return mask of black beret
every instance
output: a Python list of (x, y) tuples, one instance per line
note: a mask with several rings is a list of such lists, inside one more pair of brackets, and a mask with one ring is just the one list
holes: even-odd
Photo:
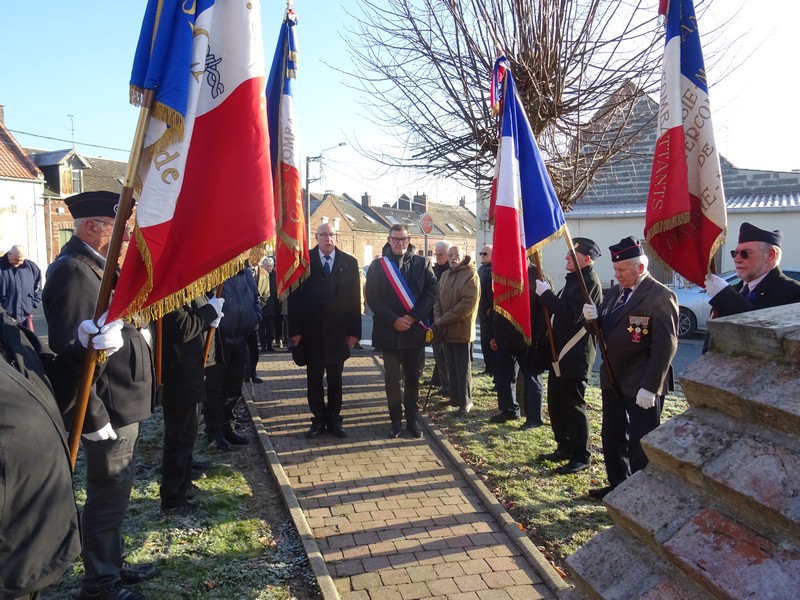
[[(118, 210), (118, 205), (120, 196), (119, 192), (99, 191), (85, 192), (65, 198), (65, 202), (74, 219), (90, 217), (106, 217), (115, 218)], [(129, 214), (126, 219), (130, 217)]]
[(644, 255), (644, 250), (638, 239), (630, 235), (629, 237), (624, 238), (617, 244), (609, 246), (612, 262), (616, 262)]
[(601, 256), (601, 251), (599, 246), (591, 239), (582, 237), (576, 237), (572, 238), (574, 249), (582, 254), (589, 256), (594, 260)]
[(783, 235), (780, 230), (769, 231), (758, 228), (751, 224), (744, 222), (740, 227), (738, 243), (750, 242), (752, 241), (765, 242), (780, 247)]

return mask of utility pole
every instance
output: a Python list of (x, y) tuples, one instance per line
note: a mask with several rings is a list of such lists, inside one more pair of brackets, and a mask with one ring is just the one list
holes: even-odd
[[(306, 211), (308, 242), (310, 249), (311, 245), (312, 234), (311, 217), (311, 208), (310, 183), (315, 182), (322, 179), (322, 159), (324, 152), (346, 145), (346, 142), (341, 142), (335, 146), (334, 146), (321, 150), (317, 156), (306, 156), (306, 176), (305, 180), (306, 200)], [(310, 176), (310, 162), (320, 162), (320, 172), (319, 176), (312, 178)]]

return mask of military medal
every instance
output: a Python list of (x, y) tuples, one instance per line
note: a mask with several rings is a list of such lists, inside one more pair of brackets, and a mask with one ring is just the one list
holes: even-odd
[(643, 335), (648, 335), (649, 331), (648, 327), (650, 318), (651, 317), (629, 316), (629, 326), (627, 330), (631, 335), (631, 341), (635, 343), (640, 343)]

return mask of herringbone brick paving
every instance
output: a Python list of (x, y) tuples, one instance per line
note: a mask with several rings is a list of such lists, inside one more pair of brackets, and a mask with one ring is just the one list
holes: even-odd
[(345, 363), (343, 418), (348, 437), (340, 440), (327, 433), (312, 441), (304, 438), (311, 421), (306, 398), (305, 369), (295, 366), (287, 352), (263, 356), (258, 370), (265, 383), (255, 386), (255, 406), (314, 537), (342, 600), (412, 600), (426, 598), (462, 600), (517, 600), (555, 597), (529, 561), (508, 536), (458, 468), (429, 434), (417, 441), (404, 432), (399, 439), (387, 439), (389, 421), (383, 382), (382, 362), (379, 356), (361, 351)]

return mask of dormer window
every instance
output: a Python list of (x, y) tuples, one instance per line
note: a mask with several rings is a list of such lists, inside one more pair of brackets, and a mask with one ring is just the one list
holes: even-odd
[(82, 178), (82, 169), (71, 169), (72, 181), (72, 194), (83, 193)]

